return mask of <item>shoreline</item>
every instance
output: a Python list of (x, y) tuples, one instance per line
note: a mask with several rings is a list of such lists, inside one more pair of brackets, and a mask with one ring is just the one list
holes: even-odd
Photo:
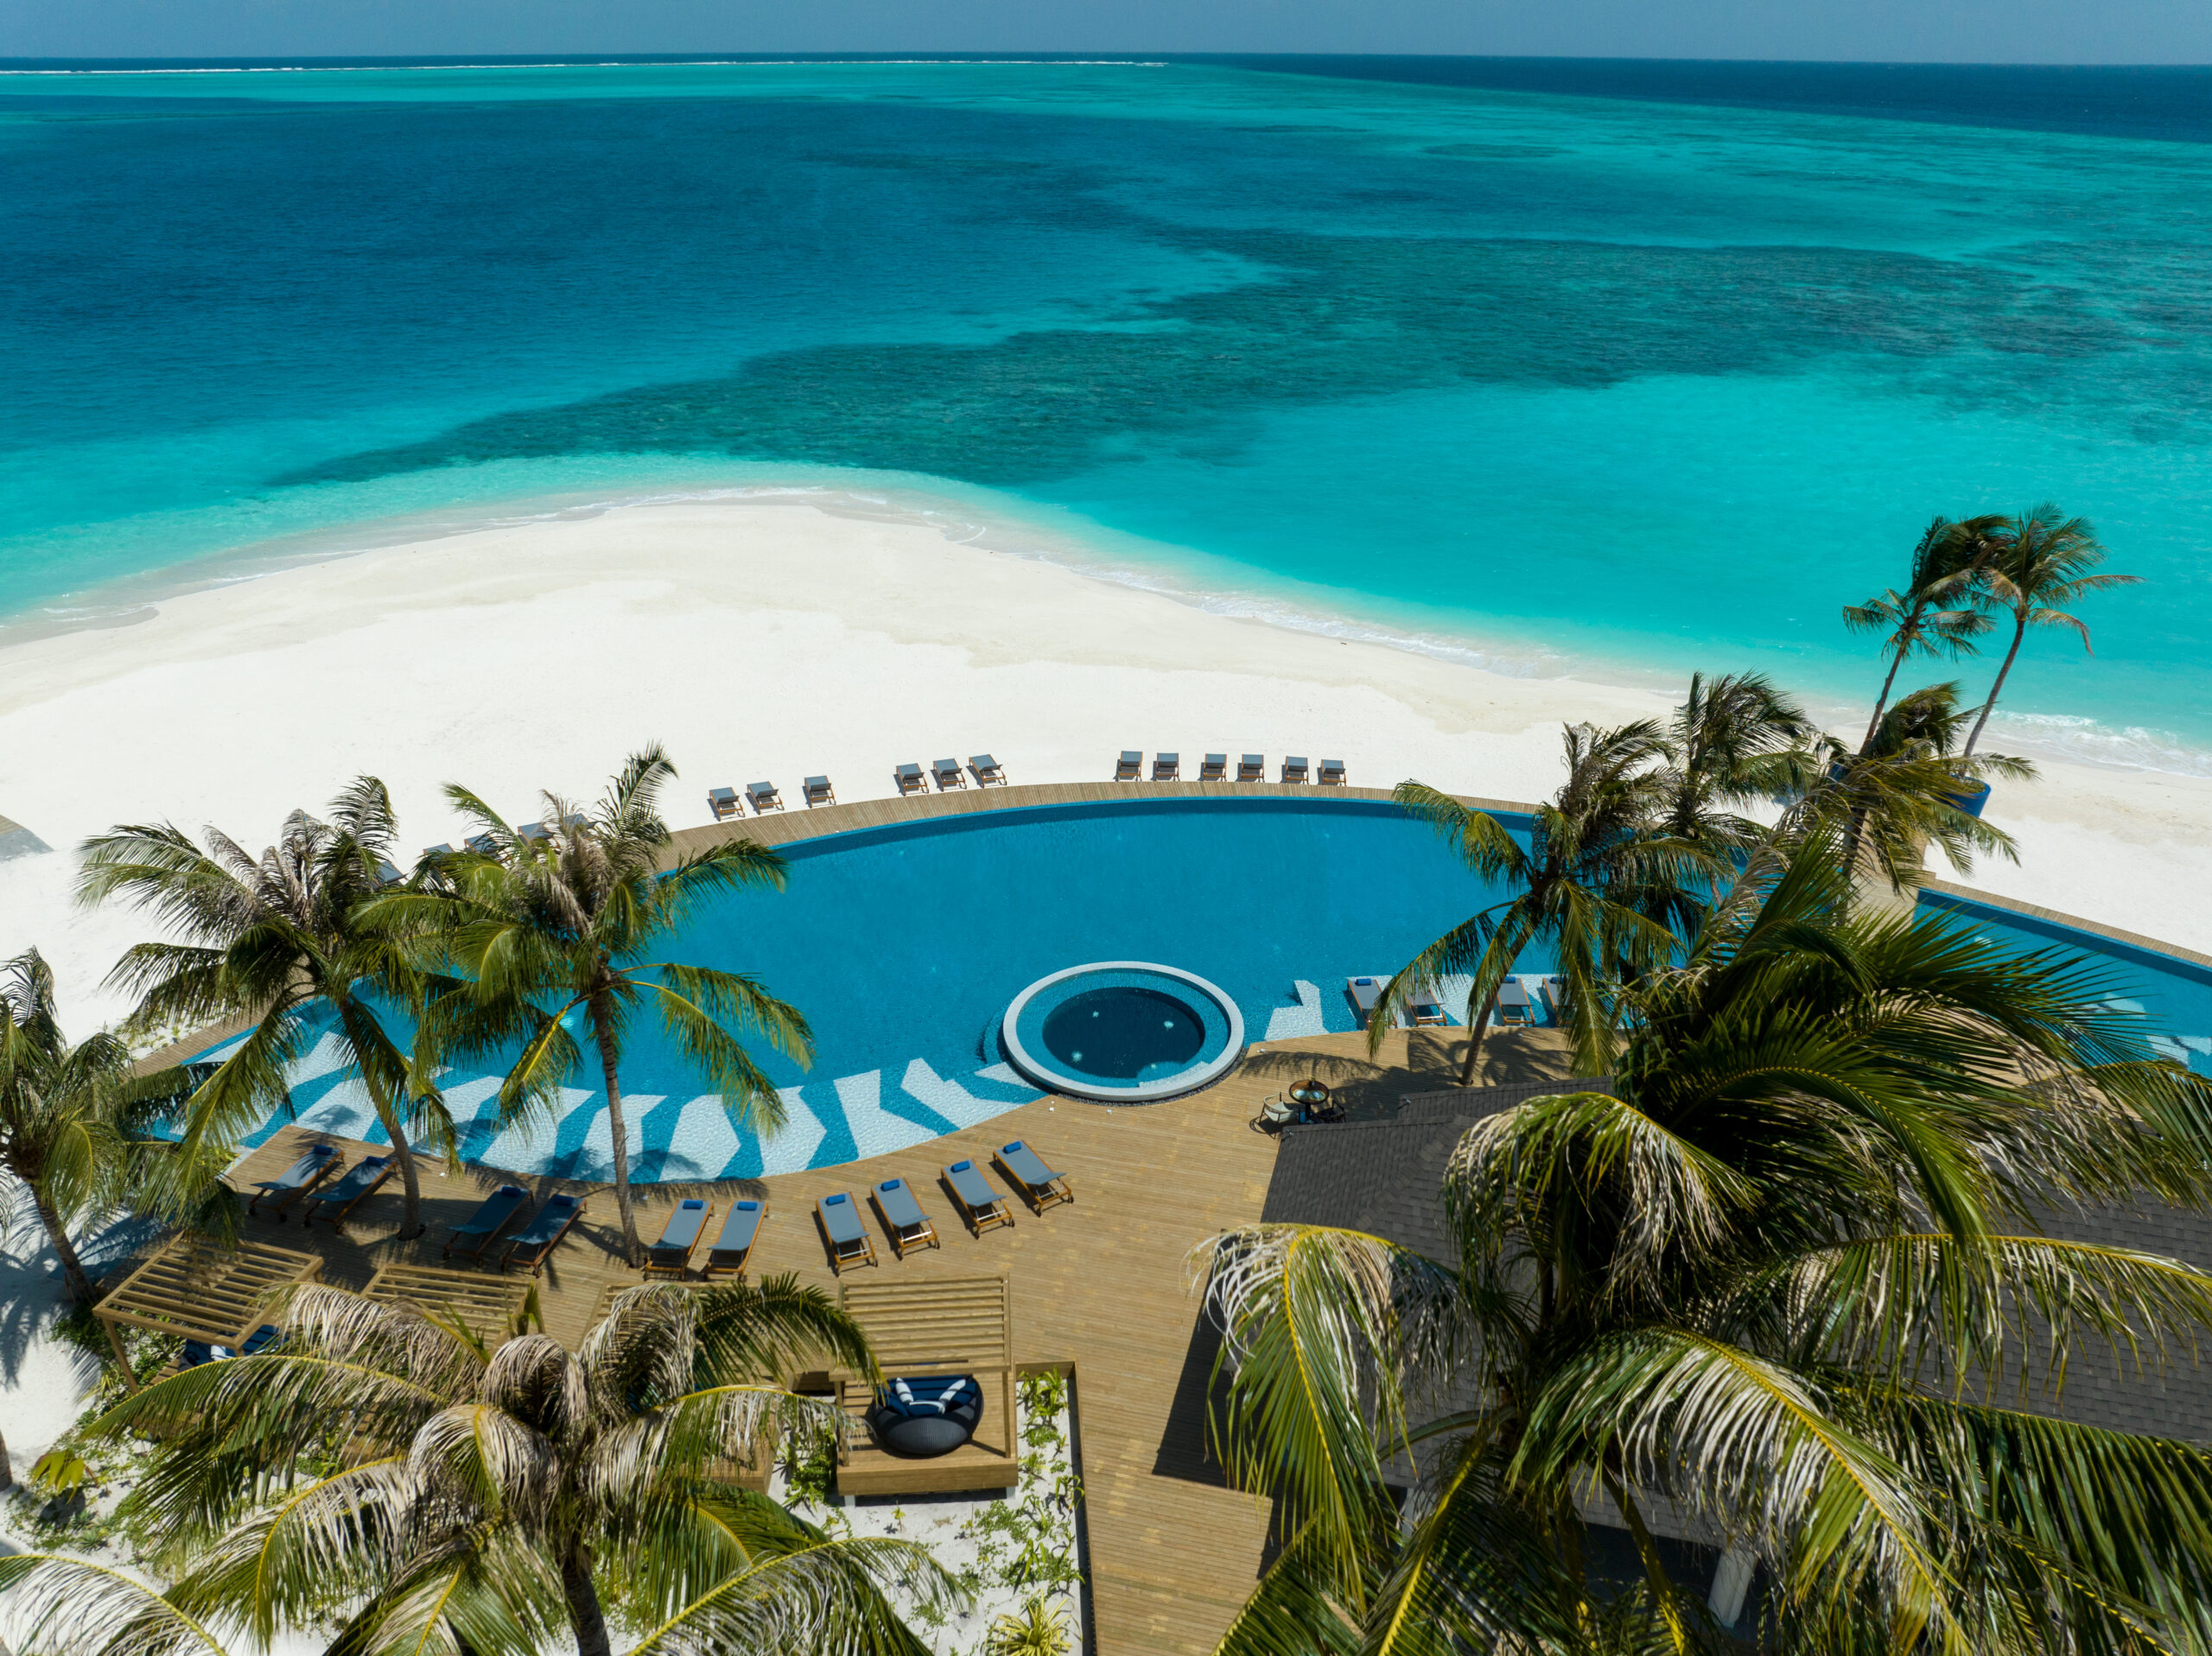
[[(124, 1010), (98, 981), (145, 923), (120, 910), (85, 914), (69, 905), (70, 846), (117, 822), (213, 822), (258, 848), (292, 808), (317, 809), (356, 773), (380, 774), (392, 789), (409, 853), (454, 833), (439, 785), (463, 780), (516, 821), (537, 817), (541, 786), (590, 799), (633, 746), (664, 740), (682, 772), (666, 803), (672, 828), (706, 822), (705, 790), (771, 778), (791, 802), (804, 775), (830, 774), (841, 802), (892, 796), (892, 765), (990, 750), (1020, 782), (1103, 781), (1121, 749), (1230, 752), (1344, 758), (1355, 785), (1387, 787), (1408, 776), (1463, 795), (1538, 799), (1557, 786), (1560, 723), (1663, 716), (1680, 692), (1567, 677), (1516, 677), (1402, 648), (1231, 615), (1022, 552), (995, 549), (902, 512), (853, 513), (789, 490), (534, 517), (506, 525), (358, 549), (163, 598), (135, 624), (23, 638), (0, 649), (0, 809), (58, 851), (0, 861), (0, 956), (37, 944), (56, 965), (67, 1025), (82, 1031)], [(2042, 783), (1999, 788), (1989, 816), (2019, 838), (2023, 861), (1932, 875), (2196, 949), (2212, 949), (2212, 921), (2182, 911), (2169, 895), (2212, 870), (2212, 779), (2044, 760)]]

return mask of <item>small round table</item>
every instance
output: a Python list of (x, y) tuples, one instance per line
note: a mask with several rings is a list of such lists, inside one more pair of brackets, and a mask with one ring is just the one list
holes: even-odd
[(1332, 1096), (1331, 1089), (1314, 1077), (1292, 1083), (1286, 1094), (1291, 1101), (1298, 1105), (1308, 1119), (1329, 1106)]

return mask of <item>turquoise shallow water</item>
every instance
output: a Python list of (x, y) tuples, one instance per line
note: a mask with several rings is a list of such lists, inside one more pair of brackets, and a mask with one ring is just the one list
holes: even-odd
[(0, 626), (75, 617), (217, 568), (241, 545), (408, 514), (459, 526), (548, 497), (604, 499), (788, 479), (933, 499), (1040, 548), (1245, 611), (1415, 640), (1509, 670), (1660, 674), (1762, 665), (1819, 699), (1862, 695), (1874, 676), (1835, 609), (1891, 581), (1924, 517), (2057, 500), (2097, 520), (2122, 568), (2156, 584), (2091, 605), (2098, 657), (2041, 647), (2016, 676), (2008, 737), (2119, 761), (2212, 770), (2212, 704), (2200, 665), (2208, 591), (2211, 144), (1930, 120), (1921, 92), (1910, 118), (1291, 74), (1213, 65), (972, 63), (362, 70), (259, 73), (0, 75)]

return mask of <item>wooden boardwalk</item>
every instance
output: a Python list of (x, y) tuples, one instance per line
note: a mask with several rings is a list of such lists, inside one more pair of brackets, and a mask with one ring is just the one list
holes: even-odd
[[(736, 1184), (639, 1187), (640, 1233), (650, 1242), (680, 1193), (766, 1194), (771, 1205), (754, 1256), (755, 1273), (793, 1271), (829, 1288), (836, 1284), (810, 1213), (815, 1198), (897, 1174), (911, 1178), (944, 1241), (898, 1263), (879, 1236), (880, 1266), (848, 1268), (846, 1280), (1008, 1273), (1019, 1363), (1069, 1362), (1074, 1369), (1098, 1648), (1108, 1655), (1209, 1652), (1256, 1579), (1268, 1517), (1265, 1502), (1227, 1488), (1207, 1452), (1203, 1395), (1213, 1354), (1187, 1278), (1189, 1250), (1216, 1232), (1259, 1218), (1273, 1166), (1276, 1143), (1249, 1125), (1263, 1101), (1316, 1065), (1349, 1088), (1357, 1114), (1385, 1113), (1397, 1095), (1453, 1084), (1458, 1031), (1422, 1031), (1391, 1036), (1381, 1064), (1369, 1064), (1357, 1034), (1255, 1047), (1243, 1066), (1205, 1093), (1153, 1107), (1116, 1109), (1050, 1098), (889, 1157)], [(472, 1167), (458, 1177), (424, 1171), (427, 1238), (401, 1243), (396, 1180), (354, 1211), (351, 1239), (259, 1217), (247, 1221), (249, 1236), (320, 1253), (326, 1283), (359, 1290), (380, 1266), (436, 1264), (444, 1228), (466, 1216), (492, 1186), (513, 1176)], [(1015, 1225), (970, 1237), (937, 1181), (939, 1164), (1024, 1137), (1071, 1181), (1077, 1200), (1036, 1217), (1017, 1205)], [(547, 1264), (539, 1289), (548, 1331), (573, 1348), (587, 1331), (608, 1285), (637, 1279), (618, 1259), (619, 1221), (609, 1190), (518, 1178), (538, 1198), (557, 1187), (590, 1192), (586, 1215)], [(1485, 1047), (1490, 1079), (1558, 1072), (1553, 1044), (1539, 1031), (1492, 1036)], [(303, 1133), (295, 1126), (276, 1133), (238, 1170), (245, 1183), (271, 1176), (291, 1160)]]

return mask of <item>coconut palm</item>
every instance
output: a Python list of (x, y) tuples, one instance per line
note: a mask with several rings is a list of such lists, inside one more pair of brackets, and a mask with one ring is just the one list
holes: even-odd
[(58, 1021), (52, 970), (35, 949), (0, 965), (0, 1167), (21, 1184), (45, 1232), (74, 1299), (90, 1304), (94, 1291), (72, 1236), (73, 1225), (128, 1200), (143, 1209), (179, 1215), (192, 1208), (194, 1193), (211, 1188), (225, 1158), (191, 1166), (149, 1133), (175, 1108), (188, 1084), (175, 1069), (138, 1079), (126, 1041), (105, 1031), (72, 1045)]
[(891, 1588), (939, 1607), (960, 1595), (924, 1549), (902, 1542), (833, 1539), (719, 1474), (768, 1450), (779, 1430), (842, 1431), (842, 1411), (784, 1389), (772, 1376), (827, 1365), (874, 1372), (865, 1337), (823, 1292), (785, 1276), (699, 1291), (658, 1284), (626, 1290), (574, 1355), (542, 1334), (523, 1333), (494, 1349), (448, 1318), (313, 1285), (294, 1291), (283, 1313), (283, 1338), (259, 1353), (186, 1370), (146, 1388), (93, 1423), (96, 1435), (149, 1434), (152, 1460), (126, 1505), (162, 1560), (184, 1566), (168, 1601), (199, 1623), (234, 1618), (260, 1643), (279, 1627), (343, 1619), (334, 1650), (353, 1656), (526, 1653), (573, 1641), (581, 1656), (609, 1656), (611, 1614), (642, 1630), (638, 1656), (741, 1656), (747, 1652), (922, 1653), (883, 1595)]
[(1276, 1494), (1286, 1545), (1224, 1652), (1584, 1650), (1599, 1632), (1583, 1563), (1587, 1503), (1600, 1499), (1624, 1520), (1669, 1649), (1692, 1648), (1703, 1631), (1650, 1536), (1651, 1504), (1668, 1499), (1764, 1572), (1763, 1647), (1794, 1652), (2139, 1653), (2212, 1645), (2212, 1456), (2199, 1445), (2071, 1424), (2060, 1414), (2069, 1353), (2107, 1343), (2150, 1364), (2212, 1329), (2212, 1277), (2171, 1259), (2048, 1236), (2034, 1217), (2150, 1200), (2200, 1206), (2212, 1192), (2212, 1083), (2152, 1059), (2136, 1018), (2109, 1009), (2115, 985), (2060, 950), (2024, 956), (1951, 917), (1872, 916), (1847, 904), (1833, 846), (1803, 844), (1759, 903), (1726, 909), (1703, 928), (1683, 961), (1627, 987), (1629, 1034), (1611, 1091), (1536, 1098), (1478, 1120), (1450, 1159), (1440, 1204), (1452, 1249), (1435, 1259), (1351, 1229), (1272, 1224), (1226, 1233), (1201, 1251), (1228, 1377), (1221, 1430), (1234, 1477)]
[(1963, 752), (1970, 758), (2031, 626), (2066, 628), (2075, 632), (2089, 651), (2089, 629), (2068, 607), (2086, 593), (2140, 582), (2139, 577), (2096, 571), (2107, 555), (2087, 519), (2064, 517), (2056, 505), (2044, 504), (2016, 519), (1976, 565), (1977, 578), (1988, 602), (2008, 613), (2013, 624), (2012, 641)]
[(464, 981), (437, 1001), (429, 1023), (430, 1048), (442, 1053), (515, 1052), (496, 1100), (505, 1121), (546, 1120), (556, 1108), (561, 1086), (586, 1068), (586, 1036), (608, 1105), (613, 1183), (628, 1257), (635, 1264), (644, 1257), (632, 1210), (627, 1131), (619, 1075), (623, 1050), (636, 1016), (649, 1005), (679, 1050), (742, 1124), (765, 1134), (783, 1125), (785, 1108), (778, 1089), (747, 1052), (740, 1034), (753, 1031), (802, 1063), (810, 1056), (810, 1036), (803, 1016), (747, 975), (650, 958), (671, 941), (701, 900), (736, 889), (782, 886), (785, 864), (772, 848), (747, 840), (727, 840), (658, 868), (671, 837), (655, 805), (658, 793), (676, 771), (657, 744), (631, 757), (595, 810), (588, 814), (547, 794), (542, 837), (522, 836), (467, 788), (448, 788), (448, 797), (482, 828), (465, 853), (441, 854), (423, 869), (416, 890), (386, 897), (371, 913), (373, 923), (415, 941)]
[(149, 1588), (115, 1570), (80, 1559), (55, 1555), (16, 1554), (0, 1558), (0, 1600), (17, 1620), (23, 1649), (56, 1656), (230, 1656), (215, 1633)]
[(1882, 879), (1899, 891), (1917, 885), (1928, 845), (1936, 845), (1956, 870), (1969, 871), (1976, 853), (2001, 855), (2017, 862), (2017, 847), (2009, 834), (1961, 809), (1961, 796), (1974, 784), (1990, 777), (2032, 779), (2036, 770), (2028, 760), (1992, 754), (1969, 758), (1959, 752), (1959, 737), (1971, 714), (1958, 706), (1958, 684), (1951, 682), (1916, 689), (1886, 708), (1874, 737), (1855, 756), (1830, 743), (1827, 777), (1810, 796), (1810, 821), (1840, 831), (1843, 866), (1859, 876)]
[(1470, 1035), (1462, 1084), (1474, 1084), (1484, 1031), (1503, 982), (1522, 950), (1541, 941), (1554, 944), (1567, 988), (1565, 1009), (1577, 1068), (1590, 1074), (1610, 1062), (1611, 982), (1623, 974), (1645, 970), (1665, 958), (1700, 910), (1692, 884), (1717, 872), (1719, 865), (1701, 847), (1657, 831), (1659, 815), (1668, 800), (1665, 739), (1656, 723), (1643, 721), (1608, 731), (1573, 724), (1563, 730), (1568, 778), (1553, 801), (1537, 808), (1526, 847), (1495, 817), (1414, 780), (1402, 783), (1392, 797), (1437, 829), (1471, 872), (1509, 892), (1427, 945), (1389, 981), (1368, 1021), (1370, 1056), (1415, 995), (1462, 974), (1471, 980), (1465, 1009)]
[(1993, 625), (1974, 601), (1976, 572), (2005, 525), (2002, 516), (1987, 515), (1958, 522), (1935, 517), (1915, 546), (1905, 590), (1889, 589), (1859, 606), (1846, 606), (1842, 619), (1852, 631), (1885, 632), (1882, 649), (1890, 662), (1862, 743), (1862, 752), (1872, 746), (1901, 665), (1911, 656), (1938, 656), (1953, 660), (1974, 652), (1976, 640)]
[(296, 810), (258, 860), (219, 828), (208, 828), (205, 852), (172, 824), (125, 825), (84, 842), (78, 895), (86, 904), (118, 898), (149, 912), (179, 941), (143, 942), (126, 951), (108, 980), (140, 996), (134, 1018), (142, 1026), (196, 1025), (240, 1015), (252, 1021), (244, 1040), (205, 1079), (187, 1102), (183, 1143), (190, 1154), (208, 1153), (256, 1127), (274, 1111), (291, 1111), (287, 1069), (320, 1039), (331, 1037), (360, 1080), (403, 1177), (403, 1236), (421, 1234), (419, 1176), (410, 1133), (424, 1137), (449, 1161), (454, 1154), (452, 1125), (428, 1069), (417, 1070), (387, 1024), (395, 1009), (419, 1010), (434, 986), (385, 935), (359, 923), (365, 901), (396, 882), (389, 859), (397, 825), (385, 784), (365, 775), (336, 797), (329, 822)]
[(1662, 796), (1656, 822), (1663, 833), (1732, 864), (1762, 837), (1766, 830), (1732, 809), (1761, 800), (1778, 800), (1802, 792), (1817, 772), (1812, 745), (1817, 729), (1793, 701), (1760, 674), (1728, 675), (1709, 679), (1694, 673), (1686, 700), (1676, 709), (1664, 735), (1669, 765), (1662, 773)]

